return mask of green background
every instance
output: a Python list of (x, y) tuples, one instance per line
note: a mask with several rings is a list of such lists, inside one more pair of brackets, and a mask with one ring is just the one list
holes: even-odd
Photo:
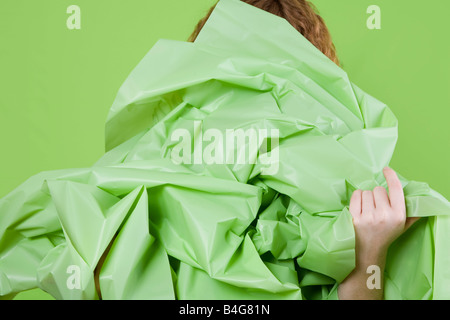
[[(1, 0), (0, 5), (0, 138), (0, 198), (33, 175), (46, 170), (86, 167), (91, 165), (104, 154), (104, 125), (107, 114), (120, 86), (131, 71), (159, 38), (186, 40), (196, 24), (216, 0), (40, 0)], [(391, 166), (406, 178), (425, 182), (449, 199), (450, 195), (449, 145), (450, 137), (450, 45), (446, 20), (450, 14), (450, 2), (445, 0), (430, 0), (418, 5), (406, 0), (315, 0), (314, 3), (330, 29), (343, 68), (355, 84), (368, 93), (389, 105), (399, 120), (399, 139)], [(81, 8), (81, 30), (69, 30), (65, 24), (69, 15), (65, 10), (74, 3)], [(368, 6), (376, 4), (381, 8), (381, 30), (369, 30), (366, 25)], [(19, 294), (15, 299), (51, 299), (49, 295), (37, 289)]]

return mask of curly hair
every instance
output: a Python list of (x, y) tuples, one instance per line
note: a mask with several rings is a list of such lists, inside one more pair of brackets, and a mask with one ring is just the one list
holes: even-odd
[[(337, 56), (335, 47), (333, 43), (328, 29), (323, 19), (319, 14), (317, 9), (311, 2), (304, 0), (240, 0), (242, 1), (276, 15), (285, 19), (297, 30), (317, 48), (335, 63), (339, 66), (339, 60)], [(200, 20), (187, 41), (194, 42), (201, 30), (217, 4), (214, 4), (209, 10), (205, 17)]]

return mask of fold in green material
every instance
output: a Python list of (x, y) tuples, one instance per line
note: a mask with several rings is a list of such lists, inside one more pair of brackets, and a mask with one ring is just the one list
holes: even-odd
[[(221, 0), (195, 42), (159, 40), (122, 85), (108, 116), (106, 126), (106, 154), (90, 168), (47, 171), (31, 177), (0, 201), (0, 295), (10, 297), (20, 291), (38, 287), (59, 299), (97, 299), (93, 273), (104, 252), (106, 259), (100, 271), (99, 281), (103, 299), (337, 299), (336, 287), (354, 268), (354, 230), (348, 208), (350, 196), (355, 189), (372, 189), (378, 185), (387, 186), (381, 169), (389, 164), (397, 141), (397, 120), (389, 108), (351, 83), (346, 73), (325, 56), (283, 19), (237, 0)], [(450, 203), (425, 183), (409, 180), (399, 175), (404, 188), (408, 216), (423, 217), (390, 247), (385, 278), (386, 299), (450, 299), (450, 257), (447, 247), (450, 235)], [(252, 141), (226, 149), (218, 139), (232, 129), (278, 132), (278, 137), (270, 136), (260, 140), (254, 161), (240, 162), (235, 159), (250, 149)], [(182, 132), (191, 134), (181, 153), (173, 134)], [(204, 157), (208, 152), (217, 161), (209, 162)], [(192, 162), (174, 162), (174, 155)], [(225, 156), (237, 156), (232, 161), (224, 163)], [(260, 148), (265, 140), (268, 149)]]

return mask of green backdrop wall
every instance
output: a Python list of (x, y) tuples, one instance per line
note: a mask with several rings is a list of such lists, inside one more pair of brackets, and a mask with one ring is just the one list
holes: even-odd
[[(42, 171), (91, 166), (104, 152), (104, 124), (108, 110), (120, 86), (130, 72), (159, 38), (185, 40), (199, 20), (216, 0), (20, 0), (1, 0), (0, 8), (0, 198), (29, 177)], [(406, 0), (312, 0), (329, 26), (343, 69), (347, 71), (351, 80), (365, 91), (389, 105), (399, 120), (399, 139), (391, 166), (408, 179), (426, 182), (445, 197), (450, 198), (450, 171), (448, 167), (450, 158), (450, 42), (446, 41), (450, 27), (446, 23), (450, 10), (450, 2), (443, 0), (429, 0), (418, 5)], [(66, 9), (75, 3), (81, 10), (81, 29), (70, 30), (65, 23), (71, 14)], [(380, 29), (368, 29), (366, 22), (373, 16), (367, 10), (372, 4), (380, 8)], [(19, 294), (15, 299), (51, 299), (49, 295), (37, 289)]]

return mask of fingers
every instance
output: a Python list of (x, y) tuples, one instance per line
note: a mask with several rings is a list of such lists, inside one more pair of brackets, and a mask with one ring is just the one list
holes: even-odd
[(356, 219), (361, 215), (362, 203), (362, 190), (358, 190), (360, 189), (354, 191), (351, 197), (349, 206), (349, 210), (353, 218)]
[(373, 193), (375, 205), (376, 208), (380, 209), (384, 208), (388, 208), (390, 207), (390, 203), (389, 199), (388, 194), (385, 188), (381, 186), (378, 186), (374, 188)]
[(373, 212), (375, 208), (374, 199), (372, 191), (365, 190), (363, 191), (359, 189), (354, 191), (350, 200), (349, 209), (351, 214), (354, 219), (359, 219), (362, 213), (369, 214)]
[[(358, 218), (363, 214), (374, 214), (377, 210), (377, 217), (382, 213), (392, 212), (396, 216), (404, 221), (406, 217), (406, 212), (404, 194), (402, 185), (395, 171), (388, 167), (384, 167), (383, 171), (387, 184), (389, 192), (382, 186), (378, 186), (373, 189), (373, 191), (367, 190), (355, 190), (351, 196), (349, 210), (353, 217), (354, 218)], [(412, 224), (417, 220), (411, 220), (410, 224)]]
[(374, 199), (372, 191), (366, 190), (365, 189), (362, 193), (362, 212), (365, 213), (372, 213), (374, 210), (375, 206)]
[(403, 213), (407, 212), (406, 211), (405, 206), (404, 194), (402, 185), (395, 171), (388, 167), (384, 167), (383, 172), (388, 186), (389, 192), (389, 198), (391, 207), (396, 211)]
[(355, 236), (358, 240), (358, 244), (359, 248), (366, 248), (380, 250), (387, 250), (391, 243), (397, 239), (403, 232), (420, 218), (406, 218), (406, 207), (402, 184), (397, 175), (392, 169), (385, 167), (383, 171), (387, 184), (387, 188), (380, 186), (376, 186), (373, 191), (367, 190), (355, 190), (352, 195), (350, 201), (349, 210), (352, 216), (355, 230)]

